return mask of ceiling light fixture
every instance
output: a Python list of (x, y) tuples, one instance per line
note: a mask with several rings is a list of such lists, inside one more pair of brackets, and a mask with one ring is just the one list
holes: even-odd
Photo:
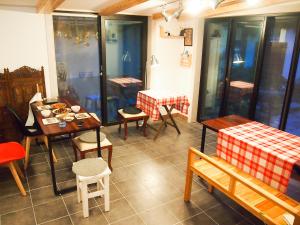
[(210, 5), (212, 9), (216, 9), (224, 0), (210, 0), (209, 5)]
[[(167, 22), (171, 21), (174, 18), (179, 19), (184, 9), (183, 6), (182, 0), (178, 0), (179, 4), (178, 9), (172, 14), (171, 15), (167, 12), (166, 7), (167, 4), (163, 5), (162, 8), (162, 14), (166, 21)], [(167, 3), (170, 4), (175, 2), (170, 2), (172, 3)]]
[(247, 0), (247, 4), (252, 6), (260, 2), (260, 0)]

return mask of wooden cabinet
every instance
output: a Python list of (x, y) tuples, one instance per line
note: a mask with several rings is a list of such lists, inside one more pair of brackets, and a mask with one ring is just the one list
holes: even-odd
[(8, 69), (4, 69), (4, 74), (0, 74), (0, 137), (0, 141), (4, 139), (7, 140), (19, 140), (18, 130), (13, 120), (10, 116), (5, 107), (6, 105), (10, 105), (18, 114), (25, 122), (27, 118), (28, 114), (28, 104), (30, 100), (37, 91), (37, 84), (38, 84), (43, 97), (47, 93), (45, 92), (44, 73), (43, 66), (40, 71), (26, 66), (24, 66), (12, 72), (11, 73)]

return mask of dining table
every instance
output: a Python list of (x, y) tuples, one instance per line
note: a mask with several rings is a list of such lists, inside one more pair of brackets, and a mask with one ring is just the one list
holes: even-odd
[(229, 116), (220, 117), (201, 121), (202, 126), (202, 134), (200, 150), (202, 153), (204, 152), (206, 136), (206, 130), (209, 129), (213, 131), (218, 133), (221, 129), (227, 128), (247, 123), (253, 121), (251, 120), (238, 115), (227, 115)]
[(250, 122), (225, 128), (219, 130), (217, 142), (217, 154), (218, 156), (234, 166), (262, 181), (272, 187), (282, 192), (286, 192), (291, 175), (294, 167), (299, 165), (300, 159), (300, 137), (266, 125), (255, 121)]
[[(95, 130), (96, 134), (98, 157), (101, 157), (100, 134), (100, 130), (101, 122), (98, 121), (92, 116), (82, 107), (80, 107), (80, 111), (77, 113), (86, 113), (90, 116), (88, 118), (80, 119), (76, 119), (76, 117), (71, 121), (66, 123), (64, 127), (58, 125), (58, 123), (50, 124), (44, 124), (43, 119), (46, 119), (42, 115), (39, 109), (40, 104), (37, 102), (31, 104), (31, 108), (33, 112), (36, 122), (39, 126), (43, 133), (48, 139), (48, 149), (50, 161), (50, 165), (52, 181), (53, 189), (55, 195), (60, 195), (75, 190), (77, 186), (69, 187), (71, 188), (62, 189), (58, 190), (57, 183), (56, 179), (55, 166), (53, 159), (53, 149), (52, 145), (55, 137), (63, 135), (71, 135), (75, 133), (90, 130)], [(61, 103), (65, 103), (67, 108), (69, 108), (73, 105), (77, 105), (75, 101), (65, 98), (60, 98), (59, 101)], [(51, 113), (50, 117), (54, 117), (54, 113)]]
[[(156, 134), (154, 137), (154, 141), (158, 137), (163, 127), (169, 125), (174, 128), (175, 128), (178, 134), (182, 134), (181, 133), (178, 126), (174, 118), (173, 117), (172, 112), (175, 108), (181, 113), (187, 115), (189, 106), (189, 101), (186, 95), (180, 93), (167, 90), (159, 90), (151, 89), (147, 90), (139, 91), (137, 95), (137, 100), (136, 107), (140, 109), (148, 115), (154, 121), (158, 121), (160, 118), (161, 123), (158, 129), (157, 129), (149, 125), (147, 125), (151, 128), (156, 130)], [(170, 119), (171, 123), (167, 121)]]

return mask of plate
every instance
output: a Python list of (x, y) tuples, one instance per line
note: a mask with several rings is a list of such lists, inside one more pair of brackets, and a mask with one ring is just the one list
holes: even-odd
[(71, 109), (69, 108), (60, 108), (58, 109), (54, 109), (52, 112), (57, 115), (61, 114), (65, 114), (71, 112)]
[(70, 122), (74, 120), (74, 117), (70, 116), (66, 116), (68, 117), (65, 117), (65, 121)]
[[(80, 135), (79, 138), (81, 141), (89, 143), (95, 143), (97, 142), (96, 133), (95, 131), (90, 131), (86, 132)], [(105, 141), (106, 135), (104, 133), (100, 132), (100, 141), (101, 143), (104, 139)]]
[(79, 114), (75, 114), (75, 116), (78, 120), (83, 119), (90, 118), (90, 115), (87, 113), (77, 113)]
[(56, 104), (52, 104), (51, 107), (54, 109), (66, 108), (66, 104), (64, 103), (54, 103)]

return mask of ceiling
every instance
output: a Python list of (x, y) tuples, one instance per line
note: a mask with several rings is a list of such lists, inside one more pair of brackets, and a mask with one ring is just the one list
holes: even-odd
[[(68, 11), (77, 11), (96, 12), (102, 9), (119, 1), (120, 0), (66, 0), (55, 10)], [(175, 0), (150, 0), (146, 2), (135, 6), (123, 11), (118, 12), (124, 14), (147, 15), (151, 15), (154, 13), (160, 12), (161, 10), (160, 6), (169, 2), (173, 2)], [(11, 7), (35, 7), (38, 0), (0, 0), (0, 6)], [(173, 3), (168, 5), (168, 7), (176, 7), (177, 3)]]
[[(0, 0), (0, 7), (17, 7), (35, 8), (38, 1), (43, 2), (41, 1), (63, 2), (55, 9), (62, 11), (70, 11), (93, 12), (98, 12), (105, 8), (114, 4), (123, 0), (54, 0)], [(243, 8), (235, 7), (235, 12), (229, 11), (234, 14), (232, 15), (241, 13), (245, 11), (251, 12), (253, 14), (268, 12), (269, 7), (271, 12), (276, 12), (276, 10), (283, 11), (300, 11), (300, 0), (261, 0), (261, 7), (255, 7), (249, 8), (245, 3)], [(142, 3), (134, 6), (122, 11), (117, 12), (121, 14), (126, 14), (141, 15), (150, 16), (156, 13), (160, 13), (162, 11), (161, 6), (167, 3), (166, 9), (172, 9), (177, 8), (178, 2), (175, 0), (149, 0)], [(183, 0), (183, 4), (185, 8), (184, 13), (189, 14), (188, 5), (193, 6), (192, 8), (201, 4), (201, 0)], [(224, 4), (232, 4), (228, 8), (232, 7), (234, 8), (233, 4), (237, 5), (242, 4), (246, 2), (246, 0), (226, 0)], [(212, 14), (206, 14), (206, 16), (216, 16), (216, 13), (212, 12)], [(219, 9), (224, 7), (220, 7), (215, 11), (221, 11), (224, 9)], [(220, 16), (225, 15), (224, 12), (218, 13)], [(203, 14), (204, 9), (201, 13), (197, 13), (198, 16)], [(135, 0), (126, 0), (129, 2)], [(207, 1), (202, 0), (202, 3)], [(189, 4), (193, 2), (196, 4)], [(210, 10), (207, 7), (206, 10)], [(272, 7), (275, 9), (271, 9)], [(255, 1), (257, 0), (250, 0)]]

